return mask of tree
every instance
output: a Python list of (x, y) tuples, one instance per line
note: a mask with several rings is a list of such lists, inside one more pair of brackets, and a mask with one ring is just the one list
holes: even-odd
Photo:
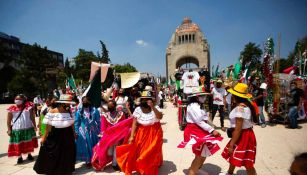
[(252, 70), (259, 67), (260, 61), (262, 54), (262, 49), (261, 51), (260, 46), (255, 44), (256, 43), (249, 42), (249, 43), (245, 45), (245, 47), (243, 51), (241, 51), (240, 55), (243, 60), (242, 61), (243, 68), (245, 67), (247, 63), (250, 63), (250, 67), (248, 67)]
[[(289, 59), (281, 58), (279, 61), (279, 73), (282, 73), (283, 71), (284, 70), (292, 65), (293, 65), (293, 63), (291, 59)], [(277, 63), (275, 60), (275, 64), (274, 62), (275, 65), (274, 66), (275, 68)]]
[(16, 62), (20, 65), (20, 69), (16, 75), (11, 81), (8, 86), (10, 90), (14, 93), (24, 93), (29, 96), (32, 96), (38, 94), (43, 94), (48, 91), (48, 85), (51, 83), (47, 77), (47, 71), (54, 71), (59, 64), (56, 58), (51, 57), (48, 52), (47, 47), (42, 48), (41, 46), (35, 43), (34, 45), (23, 45), (20, 57)]
[(137, 69), (129, 63), (126, 63), (122, 65), (118, 64), (114, 66), (114, 69), (116, 73), (124, 73), (133, 72), (137, 72)]
[(306, 51), (307, 53), (307, 36), (304, 36), (302, 39), (298, 40), (294, 49), (292, 49), (294, 50), (290, 52), (288, 56), (288, 59), (294, 61), (297, 56), (299, 53), (300, 51), (300, 55), (301, 54)]
[(72, 72), (72, 71), (68, 58), (66, 58), (64, 68), (64, 72), (69, 76)]
[(98, 62), (101, 60), (91, 51), (87, 51), (83, 49), (79, 49), (78, 55), (72, 59), (76, 60), (75, 61), (76, 78), (77, 78), (84, 81), (84, 82), (88, 82), (90, 74), (91, 62)]
[[(101, 62), (104, 63), (109, 63), (110, 61), (109, 55), (109, 51), (106, 49), (106, 45), (100, 40), (101, 47), (102, 53), (101, 57), (100, 58), (101, 58)], [(99, 55), (97, 56), (99, 57)]]
[(8, 84), (16, 74), (16, 69), (10, 65), (12, 62), (16, 61), (16, 58), (12, 56), (9, 46), (2, 44), (0, 40), (0, 64), (2, 64), (2, 67), (0, 67), (0, 81), (1, 79), (0, 88), (0, 94), (7, 92), (8, 88)]

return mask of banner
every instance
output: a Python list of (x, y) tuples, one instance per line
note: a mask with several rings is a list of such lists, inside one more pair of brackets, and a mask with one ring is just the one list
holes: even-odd
[(103, 64), (95, 62), (91, 62), (91, 70), (90, 77), (89, 81), (91, 82), (95, 75), (97, 71), (97, 70), (101, 68), (101, 82), (103, 83), (106, 79), (109, 67), (110, 67), (110, 64)]

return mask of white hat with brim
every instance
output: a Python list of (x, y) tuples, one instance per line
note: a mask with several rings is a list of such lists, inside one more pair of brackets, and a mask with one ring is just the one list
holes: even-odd
[(196, 87), (192, 89), (192, 93), (189, 95), (187, 96), (189, 97), (202, 96), (210, 94), (211, 93), (207, 93), (201, 90), (203, 89), (200, 87)]
[(55, 101), (56, 103), (71, 104), (77, 104), (73, 101), (72, 100), (72, 96), (68, 94), (63, 94), (61, 95), (59, 100)]
[(201, 96), (210, 95), (210, 93), (209, 93), (202, 92), (198, 93), (191, 94), (187, 97), (191, 98), (189, 97)]

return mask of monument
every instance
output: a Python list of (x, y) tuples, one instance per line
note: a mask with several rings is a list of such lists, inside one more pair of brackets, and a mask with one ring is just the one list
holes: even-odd
[[(194, 23), (193, 24), (191, 18), (185, 17), (181, 25), (177, 27), (175, 32), (173, 33), (167, 48), (166, 51), (166, 75), (167, 79), (174, 78), (175, 70), (179, 68), (183, 68), (189, 69), (190, 63), (195, 64), (199, 68), (208, 68), (210, 71), (210, 49), (209, 45), (200, 28), (197, 24)], [(181, 66), (186, 65), (186, 68)]]

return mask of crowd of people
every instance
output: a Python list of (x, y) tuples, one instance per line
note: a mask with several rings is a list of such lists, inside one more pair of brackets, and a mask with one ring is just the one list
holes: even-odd
[[(165, 96), (163, 87), (158, 91), (154, 83), (141, 89), (136, 86), (129, 89), (120, 89), (111, 96), (113, 90), (107, 90), (101, 97), (101, 105), (97, 107), (93, 105), (90, 96), (79, 96), (73, 93), (51, 94), (43, 103), (39, 96), (34, 99), (34, 103), (28, 101), (25, 95), (20, 94), (15, 97), (15, 104), (8, 108), (7, 127), (7, 133), (10, 137), (8, 152), (9, 157), (18, 156), (17, 164), (21, 164), (23, 160), (22, 154), (28, 154), (27, 160), (34, 160), (31, 154), (38, 146), (37, 131), (41, 138), (40, 150), (33, 169), (39, 174), (55, 174), (68, 175), (75, 171), (75, 162), (84, 162), (86, 167), (101, 171), (109, 164), (117, 171), (121, 171), (128, 175), (134, 172), (145, 175), (158, 174), (158, 170), (163, 162), (162, 146), (163, 142), (163, 133), (160, 121), (163, 117), (162, 110), (164, 106)], [(230, 139), (228, 143), (222, 152), (222, 157), (229, 162), (229, 168), (227, 172), (220, 175), (232, 175), (236, 167), (245, 166), (248, 175), (255, 175), (256, 171), (254, 167), (256, 155), (257, 142), (253, 129), (254, 122), (263, 127), (267, 125), (263, 114), (264, 98), (264, 88), (259, 80), (255, 80), (252, 84), (237, 83), (233, 85), (225, 83), (221, 80), (217, 80), (215, 85), (211, 85), (210, 92), (192, 80), (194, 76), (186, 75), (188, 88), (184, 94), (188, 102), (186, 117), (187, 124), (183, 134), (183, 141), (177, 146), (181, 148), (192, 143), (192, 151), (195, 157), (190, 166), (188, 175), (196, 175), (208, 156), (214, 155), (220, 149), (218, 143), (223, 140), (219, 131), (210, 123), (219, 111), (221, 131), (225, 131)], [(303, 96), (302, 91), (298, 89), (296, 83), (292, 81), (290, 94), (291, 98), (289, 116), (291, 129), (297, 127), (296, 115)], [(203, 108), (207, 96), (212, 98), (211, 115)], [(294, 159), (301, 164), (306, 164), (306, 156), (302, 155)], [(229, 117), (230, 127), (226, 128), (224, 124), (225, 115)], [(303, 171), (301, 166), (293, 166), (294, 171)], [(35, 116), (39, 117), (38, 124), (36, 124)]]
[[(33, 102), (27, 101), (27, 97), (21, 94), (15, 97), (15, 104), (8, 108), (7, 124), (10, 141), (8, 152), (9, 157), (18, 156), (17, 164), (23, 163), (22, 154), (28, 154), (27, 160), (34, 160), (31, 154), (38, 145), (36, 130), (41, 138), (39, 154), (37, 158), (33, 169), (39, 174), (59, 174), (63, 175), (70, 174), (74, 171), (76, 162), (84, 162), (86, 167), (102, 171), (110, 163), (115, 171), (120, 170), (128, 174), (136, 171), (142, 174), (158, 174), (158, 168), (162, 165), (163, 159), (162, 152), (163, 134), (160, 122), (163, 116), (159, 106), (163, 107), (163, 100), (156, 100), (159, 96), (163, 98), (163, 94), (156, 91), (155, 85), (149, 84), (142, 89), (136, 86), (129, 89), (109, 90), (104, 92), (101, 98), (101, 106), (95, 107), (92, 103), (90, 96), (79, 96), (74, 93), (51, 93), (44, 102), (38, 95)], [(35, 117), (39, 117), (37, 125)]]

